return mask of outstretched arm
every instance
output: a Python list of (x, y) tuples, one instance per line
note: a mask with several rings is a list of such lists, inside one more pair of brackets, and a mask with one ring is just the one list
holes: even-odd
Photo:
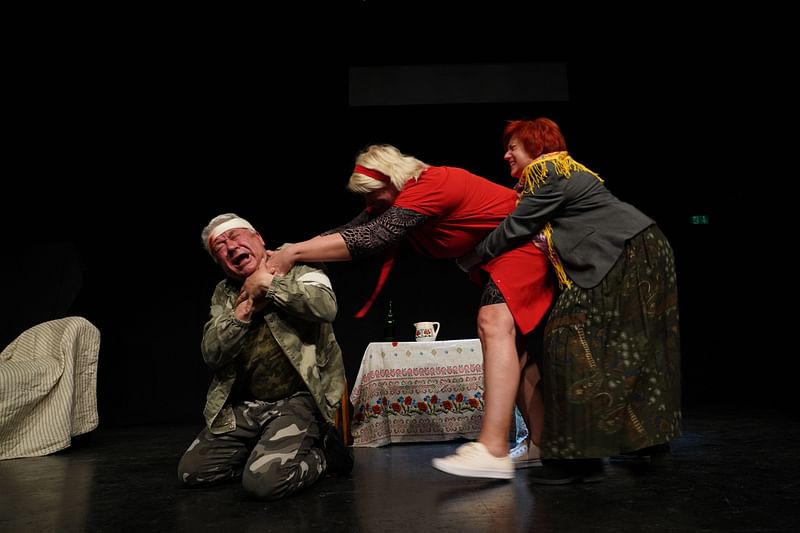
[(268, 268), (273, 269), (276, 274), (287, 272), (295, 262), (347, 261), (357, 258), (377, 253), (402, 240), (408, 233), (431, 217), (409, 209), (392, 207), (381, 215), (365, 224), (348, 228), (340, 233), (316, 237), (312, 239), (286, 246), (275, 252), (271, 252), (267, 264)]
[(335, 233), (330, 235), (320, 236), (298, 243), (291, 244), (269, 254), (266, 267), (272, 272), (279, 275), (285, 275), (296, 262), (303, 262), (350, 261), (352, 257), (340, 233)]
[(349, 222), (340, 226), (331, 229), (321, 233), (322, 236), (329, 235), (335, 233), (340, 233), (344, 230), (350, 228), (363, 225), (375, 217), (375, 215), (366, 210), (362, 211), (362, 212)]
[(510, 214), (471, 251), (456, 260), (458, 265), (462, 270), (468, 272), (477, 265), (494, 258), (506, 251), (528, 241), (535, 235), (540, 232), (550, 218), (560, 209), (564, 202), (563, 190), (555, 188), (549, 181), (536, 189), (535, 194), (527, 193), (523, 195), (514, 211)]

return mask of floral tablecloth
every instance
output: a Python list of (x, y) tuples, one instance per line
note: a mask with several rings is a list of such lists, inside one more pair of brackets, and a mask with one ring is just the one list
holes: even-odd
[(484, 406), (483, 391), (483, 359), (479, 339), (467, 339), (432, 342), (378, 342), (369, 344), (363, 356), (361, 366), (350, 396), (354, 409), (352, 428), (354, 447), (376, 447), (401, 442), (444, 441), (459, 438), (476, 439), (480, 430)]

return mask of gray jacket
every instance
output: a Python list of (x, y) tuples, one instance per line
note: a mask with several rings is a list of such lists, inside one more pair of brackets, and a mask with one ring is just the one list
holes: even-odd
[(343, 396), (345, 381), (342, 353), (334, 335), (332, 324), (337, 312), (337, 302), (329, 280), (321, 269), (298, 263), (284, 276), (275, 276), (267, 295), (272, 304), (263, 316), (257, 314), (250, 323), (239, 321), (234, 315), (233, 306), (239, 293), (239, 286), (226, 279), (218, 284), (212, 297), (209, 321), (205, 324), (201, 348), (204, 361), (215, 373), (208, 391), (204, 415), (209, 430), (216, 434), (232, 431), (236, 426), (232, 408), (228, 400), (236, 378), (236, 360), (243, 346), (246, 333), (252, 328), (268, 328), (286, 355), (302, 377), (324, 418), (331, 423)]
[(579, 170), (571, 172), (569, 177), (558, 175), (552, 162), (547, 162), (547, 179), (535, 186), (534, 191), (524, 193), (514, 211), (474, 249), (477, 256), (484, 261), (495, 257), (505, 251), (529, 240), (543, 229), (547, 222), (551, 223), (553, 244), (566, 271), (572, 281), (582, 288), (590, 288), (599, 284), (621, 255), (625, 242), (655, 222), (630, 204), (624, 203), (611, 194), (601, 181), (589, 172)]

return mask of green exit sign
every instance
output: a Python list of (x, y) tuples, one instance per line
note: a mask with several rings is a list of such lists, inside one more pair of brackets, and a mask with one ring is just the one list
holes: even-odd
[(695, 215), (690, 217), (692, 225), (706, 225), (710, 223), (709, 220), (709, 216), (707, 215)]

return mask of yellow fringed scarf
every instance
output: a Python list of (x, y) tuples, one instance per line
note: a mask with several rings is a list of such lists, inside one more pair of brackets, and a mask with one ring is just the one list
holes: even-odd
[(519, 186), (523, 193), (533, 193), (535, 187), (544, 183), (548, 174), (547, 162), (552, 162), (557, 175), (567, 179), (571, 178), (571, 173), (575, 171), (582, 171), (590, 174), (602, 183), (605, 181), (595, 173), (583, 165), (572, 159), (566, 151), (545, 154), (537, 158), (525, 167), (519, 181)]
[[(524, 169), (519, 181), (517, 188), (523, 194), (534, 194), (535, 188), (545, 182), (548, 175), (547, 163), (551, 162), (557, 175), (569, 180), (573, 171), (582, 171), (590, 174), (603, 183), (603, 179), (583, 165), (572, 159), (566, 151), (545, 154), (535, 159)], [(561, 262), (552, 241), (552, 223), (547, 222), (542, 231), (546, 239), (547, 245), (546, 253), (556, 273), (561, 290), (571, 287), (572, 283)]]

